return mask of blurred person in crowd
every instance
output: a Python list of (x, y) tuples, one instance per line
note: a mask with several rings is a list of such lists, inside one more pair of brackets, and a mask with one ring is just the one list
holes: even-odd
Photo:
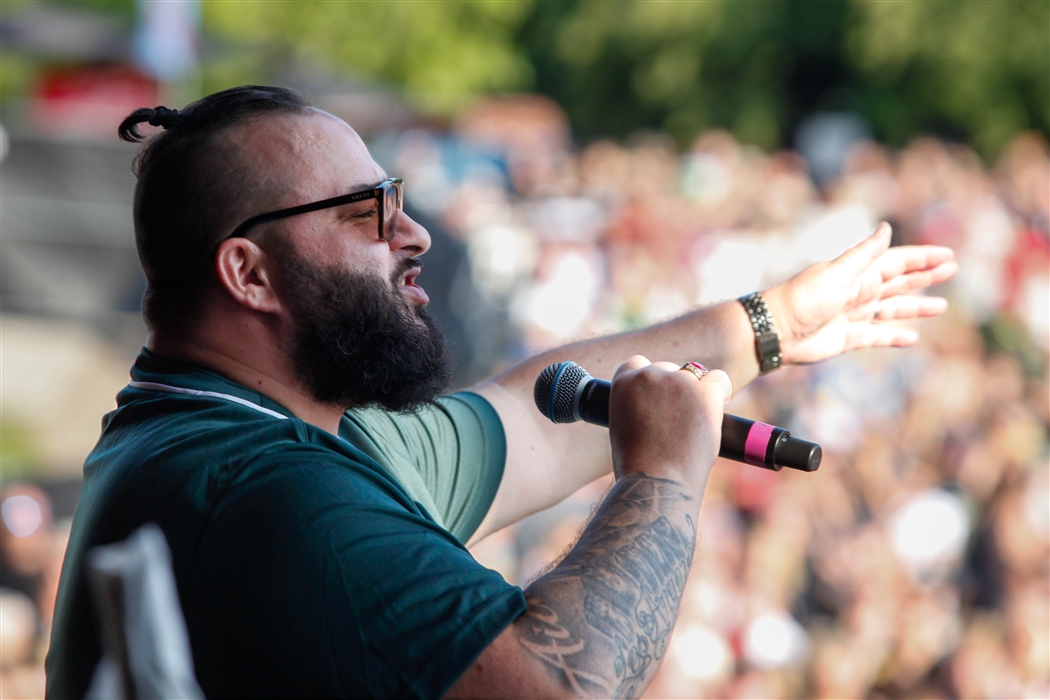
[(568, 158), (571, 139), (569, 123), (562, 109), (552, 99), (538, 95), (516, 95), (484, 100), (467, 109), (456, 121), (455, 132), (464, 141), (500, 152), (504, 155), (512, 184), (516, 191), (526, 196), (539, 196), (564, 193), (550, 191), (559, 177), (558, 172)]
[(1003, 198), (1022, 220), (1026, 228), (1034, 232), (1040, 232), (1045, 239), (1050, 233), (1050, 173), (1046, 166), (1050, 153), (1045, 137), (1037, 132), (1026, 132), (1015, 139), (1004, 149), (997, 166), (997, 174)]
[(41, 662), (51, 621), (63, 548), (53, 530), (51, 501), (41, 489), (31, 484), (16, 483), (4, 488), (0, 495), (0, 698), (34, 698), (43, 695), (44, 683)]
[(52, 515), (50, 498), (37, 486), (23, 483), (9, 486), (0, 491), (0, 586), (19, 591), (35, 599), (50, 556)]
[[(54, 697), (83, 696), (101, 651), (82, 566), (89, 548), (125, 538), (144, 521), (158, 522), (168, 540), (200, 685), (208, 695), (635, 696), (649, 684), (667, 648), (695, 547), (699, 505), (719, 444), (723, 403), (762, 371), (826, 359), (857, 348), (912, 345), (918, 334), (886, 321), (939, 315), (947, 302), (909, 294), (955, 274), (951, 250), (937, 247), (890, 248), (888, 225), (833, 261), (817, 264), (760, 295), (698, 309), (660, 325), (550, 350), (466, 391), (444, 396), (450, 372), (443, 343), (424, 308), (429, 298), (417, 283), (430, 235), (401, 210), (402, 182), (383, 173), (352, 128), (285, 89), (247, 86), (210, 95), (182, 110), (138, 109), (120, 127), (122, 138), (138, 142), (141, 122), (163, 129), (147, 141), (136, 163), (135, 227), (138, 250), (149, 285), (142, 309), (151, 334), (89, 460), (63, 571), (48, 661), (48, 693)], [(555, 567), (522, 590), (475, 562), (464, 546), (557, 502), (611, 469), (617, 479), (576, 543)], [(613, 383), (609, 432), (584, 424), (554, 428), (533, 407), (533, 382), (544, 367), (569, 358)], [(756, 344), (759, 322), (772, 324), (775, 343)], [(696, 358), (721, 369), (693, 372), (678, 365)], [(755, 687), (773, 687), (773, 676), (755, 676)]]
[(68, 521), (53, 522), (51, 501), (47, 494), (38, 487), (27, 483), (16, 483), (0, 491), (0, 543), (0, 587), (22, 592), (34, 601), (42, 630), (46, 633), (51, 624), (62, 557), (64, 553)]

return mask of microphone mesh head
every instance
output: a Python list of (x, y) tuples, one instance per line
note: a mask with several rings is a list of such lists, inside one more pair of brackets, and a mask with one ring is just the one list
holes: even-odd
[(555, 423), (570, 423), (578, 419), (573, 416), (573, 404), (577, 388), (591, 377), (582, 367), (571, 361), (551, 365), (544, 369), (538, 377), (534, 386), (534, 399), (539, 411)]

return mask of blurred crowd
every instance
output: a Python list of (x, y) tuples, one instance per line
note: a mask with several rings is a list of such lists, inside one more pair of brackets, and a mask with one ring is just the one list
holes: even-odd
[(69, 519), (54, 520), (52, 513), (51, 499), (45, 491), (30, 483), (16, 483), (5, 486), (0, 493), (0, 698), (43, 698), (44, 682), (43, 660), (46, 653), (62, 561), (69, 534)]
[[(732, 412), (787, 427), (793, 434), (823, 444), (825, 458), (817, 474), (770, 472), (721, 460), (716, 466), (702, 507), (698, 550), (669, 654), (647, 698), (1043, 698), (1050, 697), (1050, 553), (1047, 349), (1050, 315), (1050, 156), (1042, 136), (1020, 134), (989, 167), (967, 146), (923, 137), (897, 152), (865, 140), (843, 151), (837, 173), (818, 187), (799, 153), (765, 153), (739, 144), (726, 132), (707, 132), (681, 155), (661, 135), (644, 135), (624, 145), (601, 141), (574, 152), (555, 111), (540, 104), (497, 104), (464, 117), (450, 138), (422, 132), (404, 134), (394, 150), (397, 167), (433, 214), (467, 245), (479, 292), (508, 311), (514, 331), (503, 361), (596, 333), (648, 324), (695, 306), (735, 297), (782, 281), (811, 262), (833, 258), (870, 233), (881, 219), (894, 224), (894, 244), (934, 243), (953, 247), (962, 268), (953, 283), (935, 291), (953, 302), (947, 317), (917, 323), (924, 340), (909, 350), (871, 350), (808, 367), (792, 367), (762, 377), (729, 405)], [(609, 484), (594, 483), (563, 504), (489, 538), (474, 550), (479, 559), (523, 586), (567, 550)]]
[[(966, 146), (923, 137), (898, 152), (861, 140), (841, 155), (836, 174), (817, 186), (804, 157), (794, 152), (764, 153), (720, 131), (704, 132), (684, 154), (662, 134), (641, 134), (624, 144), (602, 141), (575, 150), (562, 112), (539, 97), (484, 102), (445, 130), (418, 130), (375, 140), (374, 151), (387, 170), (405, 178), (408, 206), (443, 229), (464, 250), (470, 286), (451, 285), (449, 305), (470, 338), (498, 338), (475, 349), (474, 362), (488, 371), (570, 339), (645, 325), (703, 304), (736, 297), (780, 282), (812, 262), (834, 258), (886, 220), (894, 225), (894, 244), (935, 243), (954, 247), (961, 266), (957, 279), (939, 291), (954, 304), (948, 316), (919, 324), (924, 337), (915, 349), (868, 351), (812, 366), (786, 368), (759, 379), (732, 401), (731, 412), (780, 425), (824, 447), (824, 462), (816, 474), (773, 472), (722, 461), (715, 466), (702, 507), (698, 548), (673, 641), (647, 697), (819, 698), (1050, 698), (1050, 517), (1048, 513), (1048, 336), (1050, 325), (1050, 154), (1040, 134), (1021, 134), (989, 166)], [(14, 484), (0, 493), (0, 696), (32, 697), (43, 691), (42, 667), (68, 521), (53, 522), (47, 494), (30, 484)], [(590, 485), (561, 505), (489, 537), (474, 550), (479, 560), (523, 586), (566, 550), (609, 485), (607, 479)]]

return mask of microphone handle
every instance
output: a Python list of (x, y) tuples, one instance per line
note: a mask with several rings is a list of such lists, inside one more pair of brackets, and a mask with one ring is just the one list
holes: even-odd
[(609, 421), (609, 401), (611, 390), (611, 382), (598, 379), (592, 379), (587, 382), (577, 400), (578, 412), (580, 420), (607, 428)]
[[(721, 435), (720, 457), (776, 471), (785, 466), (807, 472), (816, 471), (821, 462), (822, 452), (820, 445), (792, 437), (786, 429), (729, 414), (724, 414)], [(611, 382), (593, 378), (586, 383), (576, 399), (576, 407), (580, 420), (608, 428), (609, 421), (609, 399), (611, 388)]]

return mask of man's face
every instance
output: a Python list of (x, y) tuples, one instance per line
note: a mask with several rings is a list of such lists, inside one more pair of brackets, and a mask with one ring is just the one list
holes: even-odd
[[(277, 270), (275, 281), (293, 331), (289, 356), (295, 372), (318, 401), (339, 406), (379, 404), (390, 410), (405, 410), (430, 400), (446, 389), (453, 371), (442, 337), (422, 308), (430, 301), (415, 281), (421, 266), (416, 258), (430, 248), (430, 235), (403, 212), (397, 214), (391, 236), (385, 241), (379, 238), (378, 201), (368, 200), (279, 220), (259, 227), (263, 235), (255, 237), (273, 259)], [(346, 194), (372, 187), (388, 177), (372, 159), (358, 135), (342, 121), (317, 110), (309, 113), (256, 122), (240, 132), (249, 167), (260, 183), (250, 216)]]
[[(242, 220), (264, 213), (356, 192), (375, 186), (387, 178), (387, 174), (374, 162), (360, 137), (347, 124), (327, 113), (312, 109), (306, 113), (254, 120), (232, 134), (230, 145), (243, 155), (241, 172), (253, 183), (246, 194)], [(396, 285), (410, 307), (417, 308), (430, 302), (424, 290), (415, 283), (419, 266), (406, 266), (404, 260), (424, 254), (431, 244), (428, 232), (402, 211), (397, 214), (389, 241), (379, 239), (379, 202), (371, 199), (276, 221), (256, 227), (263, 232), (278, 232), (289, 237), (302, 258), (318, 265), (342, 267), (348, 271), (378, 275), (385, 280), (399, 272)]]

